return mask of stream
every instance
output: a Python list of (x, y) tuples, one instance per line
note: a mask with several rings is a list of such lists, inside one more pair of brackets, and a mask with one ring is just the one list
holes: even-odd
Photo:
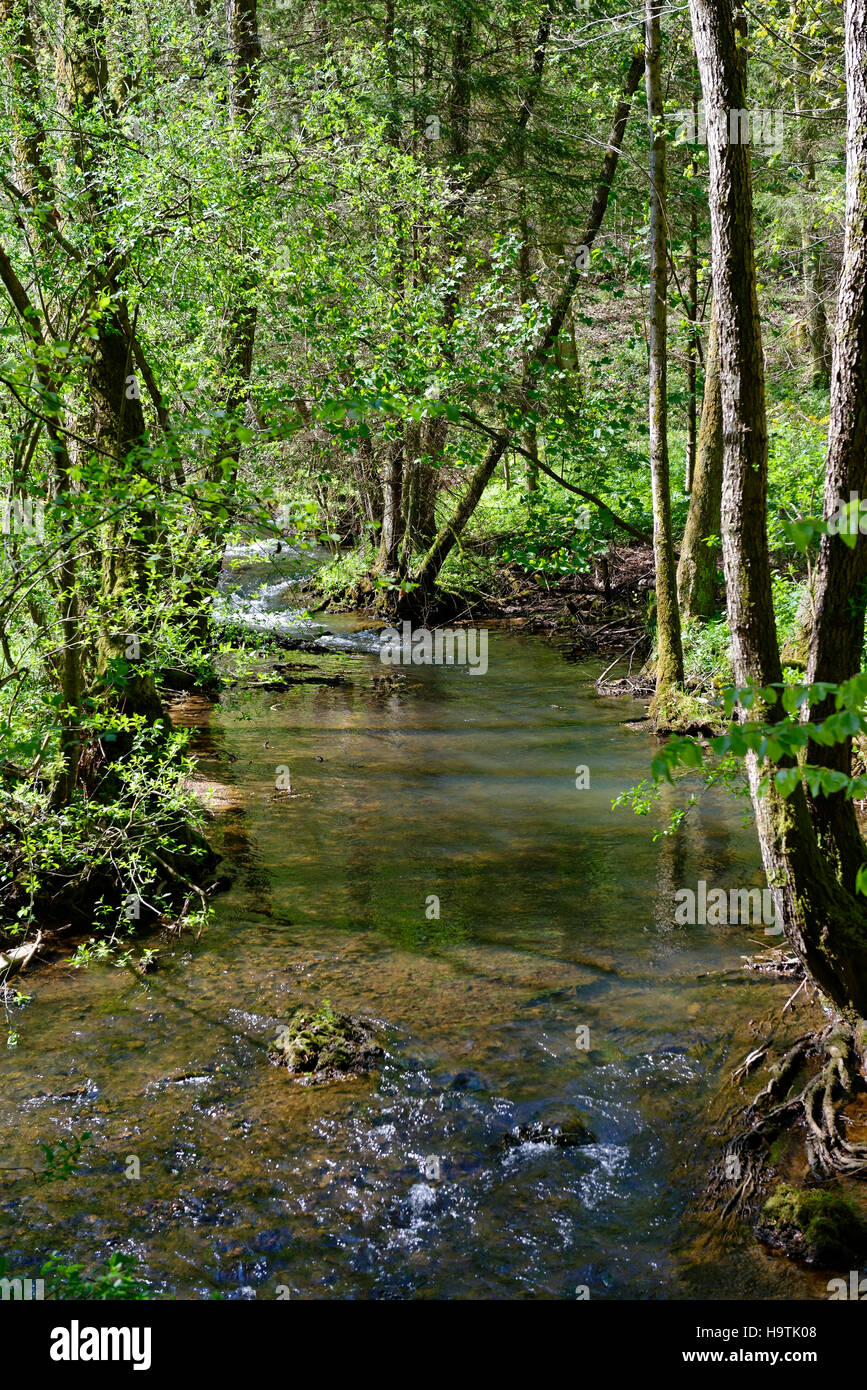
[[(675, 835), (652, 841), (659, 818), (610, 807), (617, 793), (648, 775), (654, 739), (624, 726), (643, 717), (643, 706), (597, 695), (593, 683), (604, 662), (569, 663), (552, 642), (510, 626), (490, 626), (487, 674), (452, 666), (383, 667), (375, 634), (354, 616), (302, 617), (294, 591), (310, 557), (262, 545), (231, 551), (219, 605), (233, 619), (321, 640), (323, 653), (344, 654), (347, 677), (341, 684), (298, 683), (283, 691), (228, 690), (216, 706), (190, 697), (173, 712), (195, 728), (201, 775), (218, 789), (210, 835), (234, 879), (200, 938), (153, 939), (160, 967), (143, 981), (110, 964), (76, 971), (59, 964), (23, 977), (32, 1002), (14, 1015), (20, 1043), (0, 1053), (2, 1166), (40, 1167), (40, 1145), (91, 1132), (77, 1175), (48, 1185), (3, 1173), (0, 1247), (12, 1272), (34, 1274), (51, 1250), (91, 1267), (116, 1249), (136, 1255), (156, 1295), (177, 1298), (577, 1298), (823, 1298), (827, 1279), (718, 1233), (691, 1205), (720, 1147), (711, 1116), (722, 1084), (791, 987), (741, 969), (762, 928), (674, 925), (674, 890), (703, 880), (723, 887), (762, 886), (758, 847), (742, 801), (707, 793)], [(296, 1083), (262, 1051), (292, 1009), (324, 1002), (383, 1021), (388, 1058), (380, 1075), (312, 1087)], [(508, 1140), (517, 1126), (580, 1114), (595, 1140), (575, 1147)], [(275, 769), (290, 767), (292, 795), (275, 789)], [(576, 788), (576, 767), (584, 765), (590, 786)]]

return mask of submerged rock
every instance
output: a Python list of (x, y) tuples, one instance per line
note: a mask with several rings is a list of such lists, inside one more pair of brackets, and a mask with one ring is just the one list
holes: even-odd
[(570, 1110), (554, 1111), (544, 1118), (516, 1126), (501, 1138), (505, 1147), (516, 1147), (525, 1143), (548, 1144), (557, 1147), (568, 1147), (596, 1143), (596, 1138), (579, 1112)]
[(431, 1186), (422, 1181), (413, 1185), (406, 1197), (392, 1214), (391, 1219), (393, 1225), (406, 1229), (411, 1228), (419, 1223), (432, 1220), (435, 1216), (439, 1201), (437, 1193)]
[(317, 1082), (366, 1073), (381, 1065), (386, 1053), (376, 1040), (375, 1023), (368, 1018), (335, 1013), (327, 1001), (320, 1009), (299, 1008), (287, 1024), (280, 1025), (276, 1039), (268, 1046), (272, 1056), (293, 1074)]
[(754, 1233), (762, 1243), (781, 1251), (790, 1258), (825, 1268), (844, 1267), (853, 1262), (857, 1263), (867, 1251), (867, 1224), (851, 1202), (834, 1192), (818, 1189), (802, 1190), (781, 1182), (763, 1208)]

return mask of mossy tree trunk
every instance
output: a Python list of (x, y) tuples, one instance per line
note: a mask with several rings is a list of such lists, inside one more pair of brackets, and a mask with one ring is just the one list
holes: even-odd
[[(689, 233), (687, 247), (688, 302), (686, 355), (687, 395), (687, 428), (685, 482), (685, 491), (691, 494), (696, 463), (697, 441), (697, 370), (699, 314), (698, 291), (698, 217), (697, 182), (698, 162), (694, 151), (690, 161), (689, 204)], [(694, 91), (692, 107), (694, 128), (697, 128), (698, 112), (698, 93)]]
[[(526, 156), (526, 141), (522, 133), (517, 153), (518, 173), (518, 227), (520, 239), (520, 250), (518, 266), (518, 285), (519, 299), (522, 309), (537, 299), (536, 287), (533, 276), (533, 250), (531, 242), (531, 227), (527, 203), (526, 181), (524, 175)], [(522, 431), (522, 444), (527, 453), (525, 476), (525, 485), (528, 492), (538, 491), (538, 432), (535, 420), (529, 420)], [(528, 353), (526, 349), (522, 355), (522, 369), (525, 374), (528, 367)]]
[[(242, 422), (249, 397), (258, 315), (256, 295), (259, 278), (256, 254), (242, 230), (237, 251), (242, 268), (235, 284), (225, 332), (221, 388), (228, 434), (213, 453), (201, 474), (210, 495), (213, 484), (220, 485), (222, 502), (232, 503), (241, 455), (241, 444), (233, 428)], [(237, 143), (237, 168), (240, 195), (255, 196), (253, 168), (261, 153), (255, 126), (260, 77), (261, 49), (257, 0), (225, 0), (229, 112)], [(191, 563), (198, 573), (187, 589), (185, 602), (191, 633), (201, 642), (209, 636), (213, 593), (218, 580), (232, 507), (209, 501), (199, 508), (191, 536), (194, 546)], [(202, 541), (207, 559), (201, 560)]]
[[(867, 498), (867, 14), (863, 3), (849, 2), (846, 13), (847, 125), (846, 232), (836, 320), (824, 503), (825, 518), (832, 516), (839, 498), (849, 502), (850, 493)], [(840, 683), (861, 670), (867, 602), (867, 537), (859, 531), (852, 549), (837, 534), (823, 536), (814, 578), (814, 618), (810, 635), (807, 680)], [(811, 811), (824, 851), (831, 859), (843, 883), (854, 892), (856, 874), (867, 858), (852, 801), (839, 794), (810, 798)], [(810, 742), (808, 760), (849, 773), (851, 765), (851, 741), (828, 747)], [(815, 706), (810, 715), (814, 722), (823, 719), (834, 708), (831, 701)]]
[[(816, 200), (813, 120), (802, 113), (802, 78), (800, 54), (796, 45), (793, 54), (794, 69), (792, 83), (796, 123), (797, 152), (803, 173), (798, 197), (801, 241), (801, 264), (804, 299), (804, 326), (803, 337), (809, 360), (809, 382), (813, 387), (827, 388), (830, 376), (831, 352), (822, 288), (823, 250), (814, 210)], [(796, 20), (800, 9), (797, 5), (793, 7)]]
[(645, 25), (645, 69), (648, 117), (650, 126), (650, 273), (649, 388), (649, 445), (652, 493), (657, 625), (655, 704), (683, 680), (683, 658), (677, 594), (671, 509), (667, 397), (667, 304), (668, 270), (666, 218), (666, 141), (661, 79), (661, 33), (659, 0), (646, 0)]
[(711, 308), (700, 428), (698, 434), (689, 510), (677, 570), (677, 586), (681, 613), (684, 618), (708, 619), (715, 611), (718, 547), (707, 545), (707, 539), (720, 533), (723, 468), (723, 428), (717, 316), (714, 303)]
[[(103, 487), (109, 517), (101, 538), (100, 628), (96, 651), (96, 681), (110, 690), (118, 688), (122, 712), (156, 720), (163, 716), (152, 674), (137, 663), (147, 652), (144, 630), (156, 545), (155, 519), (150, 503), (135, 501), (139, 480), (148, 474), (148, 442), (143, 409), (132, 369), (134, 354), (125, 302), (116, 280), (117, 252), (109, 247), (89, 267), (94, 308), (100, 287), (109, 285), (110, 300), (94, 314), (96, 331), (86, 366), (88, 418), (84, 422), (89, 448), (99, 464), (111, 463), (112, 484)], [(84, 213), (97, 232), (109, 222), (115, 195), (104, 171), (101, 151), (87, 128), (94, 112), (110, 123), (117, 116), (106, 55), (107, 33), (104, 14), (98, 0), (64, 0), (55, 67), (59, 98), (68, 118), (71, 146), (78, 167), (88, 176)], [(138, 650), (137, 660), (129, 663), (129, 651)]]
[[(773, 615), (770, 562), (766, 524), (767, 446), (764, 380), (753, 243), (752, 193), (748, 146), (728, 142), (728, 112), (746, 107), (744, 49), (737, 45), (732, 0), (689, 0), (707, 118), (714, 292), (717, 303), (724, 426), (724, 475), (722, 513), (723, 556), (736, 683), (770, 685), (781, 681), (781, 666)], [(765, 795), (760, 786), (764, 768), (751, 756), (747, 766), (763, 864), (776, 902), (778, 924), (813, 979), (838, 1007), (867, 1014), (867, 920), (864, 909), (838, 881), (819, 841), (802, 785), (785, 800), (772, 784)], [(863, 72), (867, 51), (863, 43), (863, 6), (849, 2), (846, 30), (858, 29), (857, 53), (851, 53)], [(852, 12), (861, 8), (861, 23), (856, 23)]]
[[(45, 364), (48, 360), (46, 333), (51, 331), (4, 251), (0, 247), (0, 280), (26, 335), (40, 352), (36, 370), (50, 455), (49, 485), (55, 501), (61, 504), (58, 563), (51, 575), (60, 610), (60, 647), (54, 671), (63, 701), (60, 716), (62, 771), (52, 790), (54, 805), (67, 804), (76, 786), (81, 746), (81, 706), (83, 690), (81, 620), (78, 566), (74, 528), (68, 501), (73, 488), (73, 468), (61, 417), (51, 404), (61, 400), (61, 386)], [(17, 138), (14, 152), (18, 182), (31, 219), (35, 257), (42, 263), (49, 260), (59, 233), (51, 211), (56, 204), (53, 172), (48, 161), (46, 133), (42, 117), (42, 96), (33, 29), (26, 0), (0, 0), (0, 17), (8, 39), (6, 63), (9, 96), (18, 111)], [(5, 655), (7, 635), (0, 619)]]

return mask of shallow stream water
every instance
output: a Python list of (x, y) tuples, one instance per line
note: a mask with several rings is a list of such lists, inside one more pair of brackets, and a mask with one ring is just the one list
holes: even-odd
[[(144, 983), (116, 966), (51, 967), (26, 979), (34, 1000), (14, 1017), (20, 1044), (0, 1053), (2, 1166), (40, 1166), (39, 1143), (92, 1132), (79, 1174), (51, 1185), (7, 1174), (0, 1204), (0, 1247), (14, 1273), (35, 1272), (49, 1250), (91, 1266), (117, 1248), (137, 1255), (156, 1292), (173, 1297), (571, 1298), (585, 1286), (591, 1298), (821, 1298), (826, 1283), (743, 1241), (733, 1244), (691, 1213), (691, 1201), (720, 1145), (711, 1116), (720, 1085), (791, 990), (741, 970), (743, 957), (763, 941), (760, 928), (674, 925), (674, 889), (686, 885), (761, 886), (759, 858), (742, 802), (709, 794), (676, 834), (653, 843), (655, 820), (610, 807), (617, 793), (648, 774), (653, 738), (623, 727), (642, 707), (595, 694), (599, 663), (570, 664), (549, 641), (501, 627), (490, 630), (487, 674), (436, 666), (406, 668), (396, 683), (354, 618), (300, 618), (293, 588), (306, 563), (291, 551), (271, 561), (250, 550), (236, 553), (221, 603), (243, 622), (324, 636), (323, 646), (353, 653), (345, 684), (229, 693), (212, 709), (188, 700), (177, 717), (197, 725), (202, 774), (223, 789), (212, 833), (235, 878), (202, 936), (160, 947), (160, 969)], [(324, 1001), (383, 1021), (389, 1057), (381, 1075), (319, 1087), (295, 1084), (262, 1050), (295, 1007)], [(516, 1126), (566, 1114), (580, 1112), (596, 1141), (576, 1147), (504, 1142)], [(279, 765), (290, 767), (292, 795), (274, 788)], [(590, 787), (576, 788), (576, 767), (587, 767)], [(131, 1154), (140, 1160), (140, 1178), (126, 1177)]]

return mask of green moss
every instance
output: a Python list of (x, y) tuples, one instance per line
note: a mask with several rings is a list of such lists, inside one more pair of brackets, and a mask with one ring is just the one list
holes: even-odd
[(341, 552), (309, 578), (308, 583), (310, 590), (329, 602), (338, 603), (345, 600), (349, 603), (353, 596), (358, 600), (357, 586), (375, 569), (376, 553), (371, 547), (360, 546), (356, 549)]
[(658, 732), (685, 734), (699, 730), (709, 730), (715, 733), (724, 731), (726, 724), (720, 710), (705, 697), (679, 687), (673, 686), (655, 695), (649, 704), (649, 713)]
[(317, 1010), (297, 1009), (287, 1025), (281, 1025), (271, 1049), (293, 1074), (307, 1074), (318, 1080), (330, 1079), (336, 1076), (368, 1071), (381, 1062), (384, 1056), (383, 1049), (375, 1042), (370, 1020), (335, 1013), (328, 1000)]
[(778, 1137), (770, 1146), (768, 1154), (769, 1162), (775, 1166), (781, 1162), (788, 1145), (789, 1137), (786, 1133)]
[(802, 1190), (781, 1182), (765, 1204), (757, 1233), (768, 1243), (780, 1246), (791, 1256), (824, 1267), (839, 1267), (859, 1259), (867, 1249), (867, 1224), (851, 1202), (837, 1193), (821, 1189)]

